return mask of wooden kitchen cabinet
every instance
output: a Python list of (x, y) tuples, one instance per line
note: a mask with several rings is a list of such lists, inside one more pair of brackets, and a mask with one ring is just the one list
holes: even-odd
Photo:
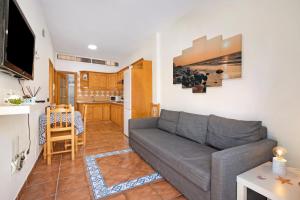
[(101, 104), (96, 104), (92, 106), (93, 118), (92, 117), (93, 121), (102, 121), (103, 119), (103, 105)]
[(89, 72), (85, 71), (80, 71), (80, 89), (83, 90), (87, 90), (89, 87)]
[(123, 78), (124, 80), (123, 75), (123, 71), (121, 71), (117, 73), (117, 89), (123, 89)]
[(123, 128), (123, 105), (117, 104), (111, 104), (111, 121)]
[(103, 104), (103, 109), (102, 107), (103, 111), (103, 119), (101, 120), (106, 120), (104, 121), (110, 120), (110, 106), (111, 108), (110, 104)]
[(89, 89), (98, 90), (103, 89), (107, 89), (107, 75), (104, 73), (93, 72), (89, 72)]
[(113, 73), (114, 74), (108, 74), (107, 77), (107, 89), (117, 89), (117, 74)]
[(84, 71), (80, 71), (80, 89), (83, 90), (88, 90), (86, 89), (95, 90), (122, 90), (123, 88), (123, 71), (122, 71), (115, 73), (104, 73), (98, 72)]
[[(90, 103), (85, 105), (87, 105), (87, 121), (89, 122), (106, 121), (110, 120), (110, 104), (108, 103), (96, 103), (92, 104)], [(78, 104), (78, 109), (80, 113), (83, 113), (83, 105), (85, 104)]]
[[(87, 103), (87, 121), (90, 122), (108, 121), (110, 120), (117, 125), (123, 129), (123, 123), (124, 117), (123, 106), (122, 104), (108, 103)], [(78, 103), (77, 105), (78, 109), (82, 114), (83, 112), (85, 103)]]
[(111, 113), (110, 111), (111, 118), (110, 116), (112, 122), (113, 121), (115, 124), (116, 122), (117, 116), (116, 118), (117, 110), (117, 106), (113, 105), (111, 105)]

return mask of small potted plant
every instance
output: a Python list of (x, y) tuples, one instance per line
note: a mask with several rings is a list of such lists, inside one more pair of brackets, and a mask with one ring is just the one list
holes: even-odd
[(25, 101), (18, 95), (11, 95), (7, 98), (6, 102), (10, 104), (11, 105), (20, 105)]

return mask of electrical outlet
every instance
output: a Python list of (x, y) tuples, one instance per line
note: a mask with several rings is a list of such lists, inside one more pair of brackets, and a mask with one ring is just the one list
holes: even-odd
[(11, 174), (14, 175), (12, 174), (16, 173), (17, 169), (17, 162), (19, 161), (15, 160), (11, 162)]
[(22, 152), (21, 153), (19, 157), (19, 160), (17, 161), (19, 161), (17, 166), (17, 170), (19, 171), (23, 168), (25, 157), (25, 152), (24, 151)]
[(26, 160), (26, 155), (25, 151), (22, 151), (22, 152), (16, 155), (14, 159), (14, 160), (11, 161), (11, 173), (13, 174), (17, 172), (15, 171), (19, 171), (23, 168), (25, 160)]

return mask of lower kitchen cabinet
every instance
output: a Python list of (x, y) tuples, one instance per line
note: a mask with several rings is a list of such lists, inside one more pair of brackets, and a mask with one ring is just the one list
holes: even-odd
[[(110, 104), (97, 103), (93, 104), (90, 103), (85, 105), (87, 105), (87, 121), (89, 122), (93, 122), (105, 120), (105, 121), (110, 120)], [(83, 112), (83, 104), (79, 103), (81, 104), (78, 104), (78, 109), (82, 114)]]
[[(107, 121), (111, 120), (113, 122), (123, 128), (123, 105), (121, 104), (107, 103), (88, 103), (87, 112), (87, 120), (88, 122)], [(83, 113), (83, 108), (84, 104), (82, 103), (78, 103), (77, 107), (80, 112)]]
[(123, 115), (124, 117), (123, 110), (123, 105), (117, 104), (111, 104), (111, 121), (123, 128)]
[(102, 111), (103, 109), (103, 116), (102, 114), (103, 118), (102, 120), (108, 121), (109, 119), (110, 121), (110, 111), (111, 113), (110, 109), (111, 105), (109, 104), (103, 104)]

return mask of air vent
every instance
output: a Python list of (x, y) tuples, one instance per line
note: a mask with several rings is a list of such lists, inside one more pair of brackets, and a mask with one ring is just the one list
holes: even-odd
[(97, 64), (105, 65), (106, 63), (107, 62), (103, 60), (93, 59), (92, 58), (92, 63)]
[(91, 63), (91, 60), (93, 59), (81, 57), (76, 57), (76, 61), (79, 62)]
[(116, 62), (111, 61), (107, 61), (104, 63), (108, 66), (118, 66), (120, 65)]
[(76, 61), (76, 57), (74, 56), (59, 54), (57, 54), (57, 59), (71, 61)]
[(112, 61), (108, 61), (97, 59), (88, 58), (84, 57), (79, 57), (70, 55), (62, 54), (57, 54), (57, 59), (61, 60), (74, 61), (88, 63), (98, 64), (100, 65), (115, 66), (115, 67), (119, 66), (119, 63), (117, 62)]

